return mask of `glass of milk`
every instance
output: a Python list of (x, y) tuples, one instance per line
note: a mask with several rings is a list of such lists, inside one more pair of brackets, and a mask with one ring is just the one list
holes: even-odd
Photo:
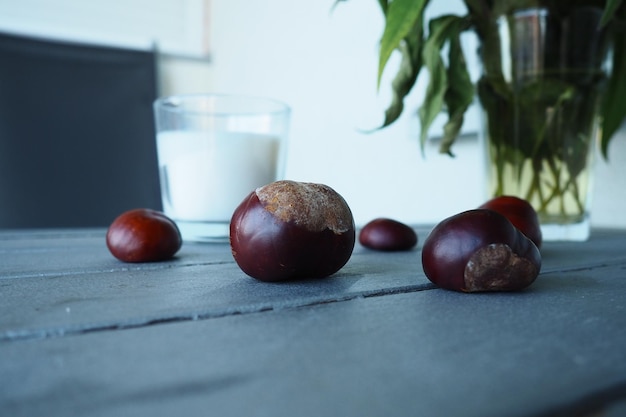
[(290, 114), (289, 106), (273, 99), (243, 96), (210, 94), (194, 94), (165, 97), (157, 99), (154, 104), (157, 138), (157, 149), (162, 199), (164, 213), (176, 222), (185, 241), (216, 241), (228, 239), (230, 219), (235, 209), (250, 192), (261, 186), (282, 178), (283, 174)]

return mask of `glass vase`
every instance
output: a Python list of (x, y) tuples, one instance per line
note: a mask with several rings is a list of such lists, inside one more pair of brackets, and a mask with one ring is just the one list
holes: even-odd
[(486, 153), (488, 188), (491, 197), (503, 195), (514, 195), (528, 200), (538, 212), (544, 240), (586, 240), (590, 233), (590, 210), (592, 191), (592, 173), (596, 139), (598, 135), (600, 105), (608, 74), (608, 36), (600, 28), (601, 8), (573, 7), (557, 11), (542, 7), (518, 10), (499, 17), (481, 43), (481, 57), (484, 72), (476, 87), (483, 111), (483, 135)]

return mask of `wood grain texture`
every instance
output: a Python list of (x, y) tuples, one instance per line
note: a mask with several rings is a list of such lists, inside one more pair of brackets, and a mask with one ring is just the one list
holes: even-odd
[[(540, 277), (528, 290), (518, 293), (462, 294), (435, 288), (422, 273), (418, 249), (404, 253), (379, 253), (358, 247), (347, 266), (328, 280), (275, 284), (260, 283), (244, 275), (234, 264), (227, 245), (184, 245), (176, 260), (158, 264), (128, 265), (117, 262), (106, 250), (103, 231), (0, 232), (0, 409), (4, 415), (93, 416), (135, 415), (246, 416), (583, 416), (605, 408), (619, 410), (626, 391), (626, 231), (595, 231), (589, 243), (546, 243), (542, 251), (545, 259)], [(429, 229), (418, 229), (421, 242)]]

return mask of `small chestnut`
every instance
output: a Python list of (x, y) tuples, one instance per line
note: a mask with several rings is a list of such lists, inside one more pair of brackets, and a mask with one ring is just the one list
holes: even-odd
[(412, 249), (417, 243), (418, 239), (416, 232), (409, 226), (396, 220), (385, 218), (378, 218), (371, 221), (364, 226), (359, 234), (359, 242), (365, 247), (376, 250), (385, 251), (400, 251)]
[(351, 210), (343, 198), (331, 188), (322, 184), (287, 181), (276, 181), (252, 191), (235, 210), (230, 223), (230, 242), (233, 257), (241, 269), (250, 276), (261, 281), (280, 281), (296, 279), (322, 278), (333, 274), (345, 265), (351, 256), (355, 243), (355, 226)]
[(477, 209), (463, 212), (448, 218), (436, 225), (425, 241), (422, 252), (422, 263), (425, 274), (435, 284), (446, 289), (467, 292), (494, 291), (512, 291), (524, 289), (534, 282), (538, 275), (541, 267), (541, 255), (535, 244), (529, 239), (504, 216), (494, 211), (485, 209)]
[(542, 234), (538, 214), (529, 202), (518, 197), (512, 196), (498, 196), (482, 204), (479, 208), (493, 210), (503, 215), (517, 228), (521, 231), (540, 248), (542, 243)]
[(115, 257), (124, 262), (150, 262), (166, 260), (174, 256), (183, 244), (180, 232), (176, 224), (163, 213), (150, 209), (133, 209), (123, 213), (116, 218), (108, 228), (106, 236), (106, 243), (109, 250)]

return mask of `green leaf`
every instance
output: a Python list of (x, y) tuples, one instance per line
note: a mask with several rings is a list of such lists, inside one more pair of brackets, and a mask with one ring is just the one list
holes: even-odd
[(413, 29), (416, 21), (422, 19), (423, 13), (425, 6), (429, 0), (394, 0), (388, 5), (386, 17), (385, 27), (380, 46), (378, 74), (377, 84), (379, 87), (384, 69), (393, 51), (397, 49), (402, 41)]
[(603, 104), (602, 113), (603, 119), (602, 124), (600, 144), (602, 154), (605, 159), (608, 159), (608, 147), (611, 139), (626, 118), (626, 34), (619, 32), (615, 32), (612, 68), (612, 72), (607, 87)]
[(461, 26), (456, 34), (452, 34), (450, 39), (449, 60), (447, 74), (449, 83), (444, 99), (448, 111), (449, 117), (447, 122), (444, 127), (444, 135), (440, 147), (440, 152), (453, 156), (451, 148), (459, 134), (464, 120), (464, 115), (467, 109), (472, 103), (474, 95), (474, 87), (469, 74), (461, 45), (460, 35), (462, 28)]
[(483, 37), (488, 30), (488, 28), (493, 19), (491, 15), (493, 6), (492, 1), (484, 0), (463, 0), (468, 10), (468, 16), (472, 21), (479, 37)]
[(402, 58), (399, 69), (392, 83), (392, 100), (385, 113), (385, 119), (380, 129), (388, 126), (397, 120), (403, 111), (404, 107), (404, 99), (412, 89), (416, 81), (422, 66), (421, 50), (423, 42), (423, 23), (421, 19), (417, 20), (413, 29), (399, 46)]
[(379, 6), (380, 6), (383, 13), (386, 16), (388, 8), (388, 0), (378, 0)]
[(444, 104), (444, 97), (449, 88), (449, 83), (447, 71), (443, 60), (441, 56), (441, 50), (446, 42), (451, 39), (457, 38), (464, 25), (464, 20), (460, 17), (452, 15), (445, 15), (430, 21), (429, 36), (424, 44), (423, 53), (424, 64), (428, 71), (430, 78), (423, 103), (418, 112), (421, 125), (420, 143), (423, 151), (429, 129), (437, 115), (442, 111)]
[(606, 26), (613, 18), (617, 10), (620, 6), (623, 0), (608, 0), (604, 10), (601, 22), (601, 27)]

